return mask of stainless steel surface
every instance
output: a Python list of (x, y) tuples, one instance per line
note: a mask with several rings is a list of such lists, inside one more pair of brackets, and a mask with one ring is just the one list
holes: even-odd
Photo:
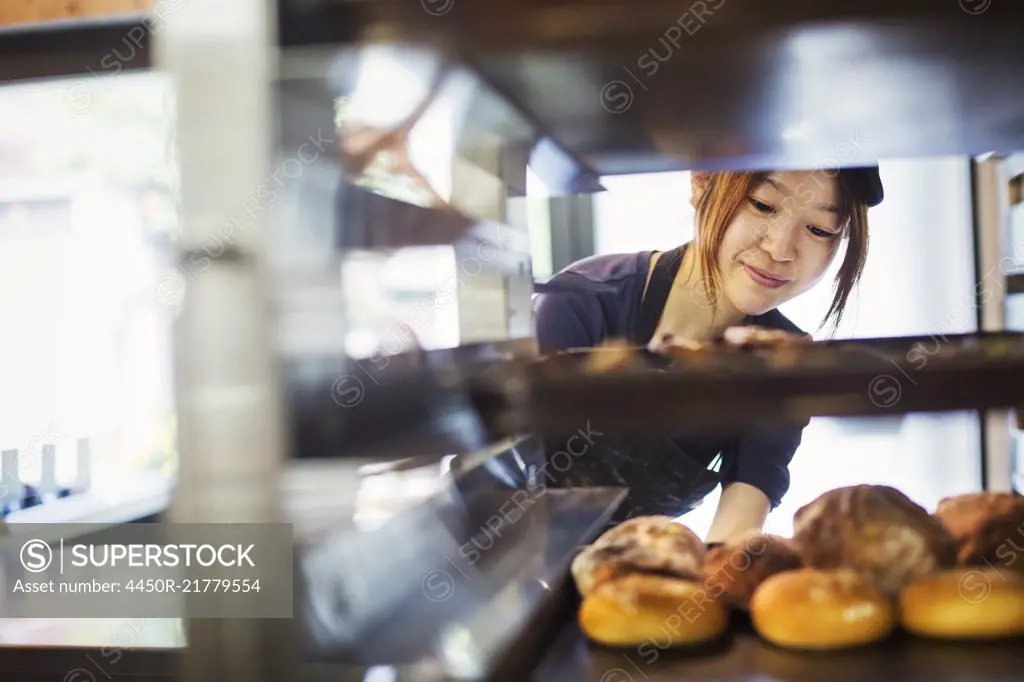
[(549, 490), (542, 486), (526, 490), (474, 490), (459, 500), (441, 497), (400, 514), (379, 528), (363, 533), (339, 528), (304, 549), (301, 564), (307, 589), (302, 618), (307, 634), (307, 661), (334, 662), (346, 670), (388, 667), (399, 680), (488, 680), (503, 667), (525, 663), (522, 650), (511, 650), (537, 615), (558, 595), (567, 568), (578, 547), (597, 535), (625, 492), (620, 489)]
[[(314, 144), (318, 150), (285, 187), (274, 187), (274, 243), (270, 253), (278, 306), (278, 352), (289, 399), (287, 403), (291, 455), (297, 458), (442, 456), (483, 446), (483, 436), (461, 393), (433, 361), (450, 349), (505, 346), (505, 358), (536, 354), (532, 331), (530, 249), (524, 215), (507, 207), (525, 191), (525, 153), (536, 134), (529, 123), (464, 68), (455, 68), (426, 51), (383, 45), (351, 49), (311, 49), (283, 53), (275, 95), (280, 111), (277, 138), (282, 154)], [(429, 245), (447, 250), (443, 267), (435, 268), (423, 253), (403, 249)], [(405, 291), (389, 290), (387, 274), (402, 262)], [(421, 337), (444, 337), (431, 348), (421, 348)], [(428, 366), (437, 371), (408, 376), (403, 370)], [(354, 339), (368, 348), (361, 355), (352, 350)], [(445, 363), (454, 372), (468, 359)], [(359, 318), (378, 305), (387, 311)]]
[(280, 75), (286, 106), (294, 110), (287, 118), (298, 120), (299, 110), (341, 97), (335, 110), (346, 174), (374, 185), (378, 191), (397, 192), (407, 201), (428, 206), (450, 205), (476, 218), (502, 220), (506, 196), (525, 196), (527, 164), (553, 195), (600, 191), (597, 174), (567, 153), (526, 114), (509, 102), (474, 70), (433, 48), (383, 40), (359, 45), (330, 44), (287, 48), (280, 51)]
[(830, 3), (801, 0), (710, 0), (688, 3), (652, 0), (639, 4), (625, 0), (461, 3), (452, 1), (308, 2), (282, 0), (284, 45), (385, 37), (432, 44), (471, 63), (501, 92), (539, 122), (540, 128), (600, 175), (698, 168), (803, 166), (812, 168), (891, 157), (977, 153), (1024, 148), (1024, 109), (1016, 83), (1024, 67), (1023, 14), (1011, 3), (916, 0), (838, 0)]

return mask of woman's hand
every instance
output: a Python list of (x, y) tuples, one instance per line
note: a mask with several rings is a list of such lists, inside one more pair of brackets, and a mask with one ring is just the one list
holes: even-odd
[(712, 524), (705, 542), (709, 544), (714, 543), (725, 543), (742, 539), (749, 533), (762, 531), (771, 507), (770, 499), (758, 488), (742, 482), (733, 482), (724, 487)]

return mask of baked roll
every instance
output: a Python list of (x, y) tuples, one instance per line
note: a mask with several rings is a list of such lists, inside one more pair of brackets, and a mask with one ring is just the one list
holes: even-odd
[(732, 346), (750, 348), (771, 348), (784, 345), (803, 345), (813, 342), (813, 338), (805, 334), (799, 334), (778, 329), (765, 328), (752, 325), (728, 327), (723, 333), (723, 341), (727, 344)]
[(770, 576), (784, 571), (797, 569), (802, 566), (802, 559), (789, 541), (779, 537), (757, 533), (743, 540), (717, 546), (707, 553), (703, 568), (704, 584), (713, 597), (725, 600), (727, 604), (744, 610), (749, 608), (749, 602), (758, 586)]
[(596, 374), (602, 374), (626, 369), (640, 365), (641, 359), (637, 347), (624, 340), (608, 340), (588, 353), (584, 367), (587, 373)]
[[(960, 563), (968, 563), (971, 556), (978, 553), (978, 535), (989, 522), (1024, 507), (1024, 498), (1015, 493), (1001, 492), (978, 492), (942, 498), (939, 503), (934, 514), (944, 525), (960, 546)], [(987, 533), (985, 539), (991, 541), (991, 533)]]
[(695, 354), (707, 351), (711, 346), (685, 337), (677, 336), (670, 334), (665, 334), (658, 338), (653, 339), (648, 346), (648, 350), (652, 352), (671, 357), (678, 357), (689, 358)]
[(641, 573), (634, 573), (601, 584), (583, 600), (578, 613), (578, 621), (582, 631), (590, 640), (609, 646), (637, 646), (650, 642), (661, 648), (693, 646), (714, 640), (723, 634), (728, 624), (728, 610), (721, 601), (711, 598), (706, 589), (697, 582)]
[(755, 591), (750, 607), (752, 623), (761, 637), (781, 647), (808, 650), (834, 650), (866, 645), (883, 639), (891, 633), (897, 622), (896, 610), (892, 601), (860, 573), (847, 569), (828, 571), (806, 568), (776, 574), (766, 579)]
[(1024, 575), (1024, 510), (1024, 506), (1018, 505), (1001, 514), (991, 516), (983, 520), (961, 546), (959, 557), (963, 565), (982, 566), (1010, 571)]
[(571, 565), (571, 573), (581, 595), (585, 597), (602, 583), (633, 573), (641, 573), (688, 580), (698, 580), (704, 557), (704, 545), (690, 529), (666, 516), (647, 516), (631, 519), (606, 532), (591, 545), (584, 548), (574, 559)]
[(881, 485), (856, 485), (828, 491), (810, 503), (798, 509), (794, 516), (794, 541), (806, 566), (821, 569), (851, 569), (865, 576), (885, 594), (895, 598), (907, 584), (929, 573), (954, 566), (957, 558), (957, 543), (940, 521), (897, 489)]
[(965, 640), (995, 639), (1024, 636), (1024, 578), (1014, 573), (988, 568), (959, 567), (923, 577), (907, 587), (900, 596), (900, 613), (904, 628), (919, 636), (942, 639)]

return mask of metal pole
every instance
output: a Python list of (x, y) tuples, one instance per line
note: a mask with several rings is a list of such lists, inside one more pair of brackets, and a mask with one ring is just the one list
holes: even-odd
[[(976, 210), (978, 280), (984, 293), (979, 302), (979, 315), (980, 331), (1005, 331), (1005, 312), (1006, 296), (1005, 279), (1001, 270), (1006, 236), (1008, 199), (1002, 171), (1002, 156), (992, 156), (975, 163), (974, 199)], [(982, 412), (984, 474), (983, 489), (994, 491), (1008, 491), (1012, 489), (1012, 463), (1011, 414), (1009, 410), (990, 410)]]

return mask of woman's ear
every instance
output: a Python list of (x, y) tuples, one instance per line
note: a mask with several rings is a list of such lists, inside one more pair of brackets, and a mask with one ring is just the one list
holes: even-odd
[(691, 198), (690, 203), (696, 209), (701, 199), (706, 192), (711, 179), (711, 172), (699, 172), (695, 171), (691, 173)]

